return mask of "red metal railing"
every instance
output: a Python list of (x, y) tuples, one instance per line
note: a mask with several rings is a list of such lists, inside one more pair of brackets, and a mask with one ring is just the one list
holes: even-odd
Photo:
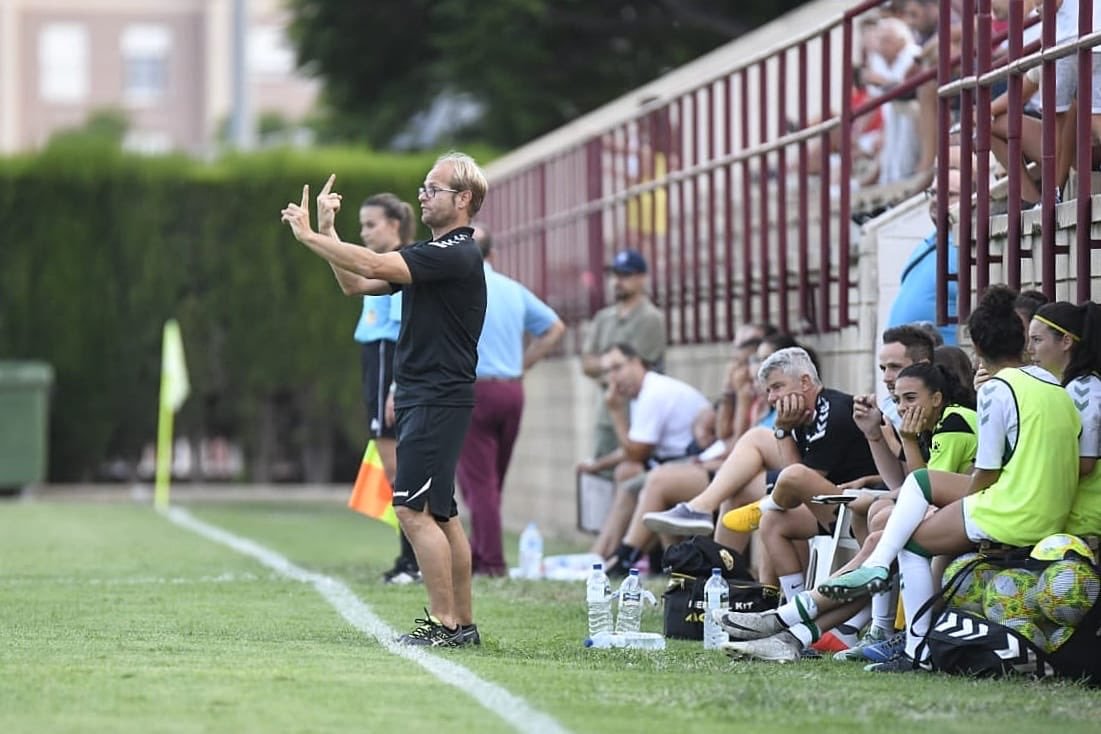
[[(496, 233), (499, 267), (535, 287), (568, 322), (584, 319), (604, 303), (604, 267), (616, 250), (630, 246), (641, 250), (651, 265), (650, 288), (665, 311), (673, 343), (712, 342), (731, 338), (740, 322), (768, 320), (795, 332), (836, 330), (852, 324), (848, 185), (839, 185), (831, 198), (830, 135), (891, 98), (854, 110), (845, 92), (852, 86), (853, 19), (884, 0), (871, 0), (779, 47), (762, 52), (663, 100), (651, 101), (626, 120), (579, 138), (529, 164), (493, 178), (484, 216)], [(851, 175), (847, 135), (843, 135), (841, 182)], [(810, 145), (818, 142), (819, 173), (810, 174)]]
[[(1056, 47), (1045, 37), (1043, 50), (1027, 57), (1021, 47), (1021, 0), (1011, 0), (1008, 61), (996, 67), (991, 60), (990, 0), (962, 0), (962, 18), (977, 17), (979, 30), (965, 23), (959, 57), (953, 58), (948, 44), (951, 0), (941, 0), (939, 68), (915, 75), (889, 93), (853, 106), (853, 21), (885, 0), (869, 0), (782, 45), (741, 60), (663, 98), (652, 98), (600, 130), (558, 135), (560, 146), (540, 141), (546, 152), (494, 174), (484, 216), (496, 234), (499, 267), (535, 288), (569, 324), (581, 321), (605, 304), (604, 268), (618, 248), (639, 248), (650, 263), (650, 290), (665, 312), (672, 344), (728, 341), (740, 322), (771, 321), (794, 333), (837, 331), (852, 325), (853, 280), (850, 239), (852, 142), (849, 132), (859, 119), (935, 77), (939, 81), (938, 320), (947, 324), (947, 167), (952, 96), (960, 96), (964, 186), (960, 214), (959, 247), (959, 318), (969, 314), (972, 279), (980, 289), (990, 282), (991, 265), (1004, 264), (1004, 281), (1021, 286), (1020, 250), (1020, 175), (1009, 171), (1009, 242), (1002, 256), (991, 257), (989, 203), (990, 85), (1008, 77), (1011, 111), (1021, 110), (1019, 75), (1030, 66), (1076, 50), (1082, 60), (1080, 90), (1079, 139), (1088, 137), (1089, 47), (1099, 42), (1092, 34)], [(1053, 161), (1045, 157), (1042, 288), (1052, 294), (1059, 274), (1055, 273)], [(1077, 227), (1076, 273), (1089, 273), (1089, 225)], [(1078, 222), (1090, 222), (1089, 175), (1079, 176)], [(830, 135), (840, 131), (838, 185), (831, 178)], [(1010, 159), (1021, 150), (1019, 117), (1009, 136)], [(1089, 278), (1078, 276), (1078, 299), (1089, 297)], [(1088, 171), (1088, 144), (1079, 150), (1079, 170)], [(1090, 2), (1082, 3), (1083, 28), (1090, 28)], [(817, 144), (818, 172), (811, 173), (812, 145)], [(1053, 69), (1046, 68), (1044, 89), (1050, 94)], [(1052, 135), (1053, 123), (1044, 119), (1045, 139)], [(972, 225), (972, 194), (976, 193), (975, 219)], [(970, 152), (978, 153), (973, 171)]]
[[(961, 163), (960, 242), (958, 267), (959, 321), (969, 316), (971, 288), (980, 293), (991, 283), (993, 266), (1002, 265), (1000, 281), (1018, 290), (1024, 285), (1038, 285), (1051, 300), (1057, 296), (1057, 284), (1062, 281), (1072, 284), (1061, 297), (1084, 302), (1091, 297), (1090, 252), (1101, 244), (1090, 237), (1092, 214), (1091, 198), (1092, 138), (1091, 129), (1092, 47), (1101, 44), (1101, 33), (1093, 33), (1092, 2), (1079, 2), (1078, 37), (1056, 45), (1055, 5), (1043, 3), (1041, 49), (1023, 48), (1022, 39), (1025, 23), (1022, 0), (1009, 0), (1008, 56), (1003, 64), (992, 64), (991, 0), (963, 0), (961, 17), (977, 17), (977, 23), (961, 25), (962, 56), (958, 79), (952, 80), (954, 69), (948, 59), (950, 54), (947, 0), (941, 0), (940, 57), (938, 72), (938, 114), (941, 133), (938, 158), (938, 277), (937, 314), (939, 323), (950, 323), (947, 300), (948, 273), (948, 239), (949, 225), (947, 175), (951, 105), (953, 97), (960, 97), (960, 153)], [(1076, 168), (1078, 172), (1074, 223), (1076, 231), (1074, 246), (1056, 244), (1056, 163), (1055, 60), (1077, 53), (1078, 67), (1076, 138)], [(1027, 70), (1042, 63), (1042, 124), (1040, 250), (1022, 249), (1021, 170), (1011, 163), (1021, 160), (1022, 108), (1021, 75)], [(990, 197), (991, 85), (1007, 80), (1008, 161), (1006, 243), (1001, 255), (990, 254)], [(1039, 262), (1039, 274), (1026, 283), (1022, 278), (1022, 265), (1026, 258)], [(1057, 256), (1067, 255), (1064, 273), (1057, 270)], [(975, 202), (974, 233), (972, 229), (972, 198)], [(976, 162), (973, 181), (971, 174), (972, 152)]]

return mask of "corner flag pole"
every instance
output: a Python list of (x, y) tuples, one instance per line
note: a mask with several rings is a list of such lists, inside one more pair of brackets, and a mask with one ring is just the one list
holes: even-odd
[(186, 400), (190, 387), (179, 324), (172, 318), (164, 324), (162, 344), (162, 363), (158, 418), (154, 503), (157, 509), (166, 509), (168, 505), (171, 475), (174, 415)]

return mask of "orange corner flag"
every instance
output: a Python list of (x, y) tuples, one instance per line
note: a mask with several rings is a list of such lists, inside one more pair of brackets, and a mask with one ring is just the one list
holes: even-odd
[(392, 503), (392, 488), (387, 478), (375, 441), (371, 440), (367, 445), (348, 505), (351, 509), (383, 522), (398, 530), (399, 524)]

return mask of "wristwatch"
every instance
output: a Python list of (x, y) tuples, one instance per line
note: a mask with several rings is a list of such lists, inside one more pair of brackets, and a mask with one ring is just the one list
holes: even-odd
[(792, 435), (792, 433), (790, 430), (781, 428), (774, 428), (774, 435), (776, 439), (781, 440)]

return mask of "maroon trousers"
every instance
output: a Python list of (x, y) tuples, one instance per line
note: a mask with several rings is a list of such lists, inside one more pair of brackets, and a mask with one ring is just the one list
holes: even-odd
[(503, 484), (520, 425), (524, 399), (521, 380), (505, 380), (483, 379), (475, 383), (475, 406), (458, 464), (456, 474), (464, 502), (469, 510), (471, 526), (470, 540), (473, 573), (497, 576), (508, 573), (503, 551), (500, 507)]

